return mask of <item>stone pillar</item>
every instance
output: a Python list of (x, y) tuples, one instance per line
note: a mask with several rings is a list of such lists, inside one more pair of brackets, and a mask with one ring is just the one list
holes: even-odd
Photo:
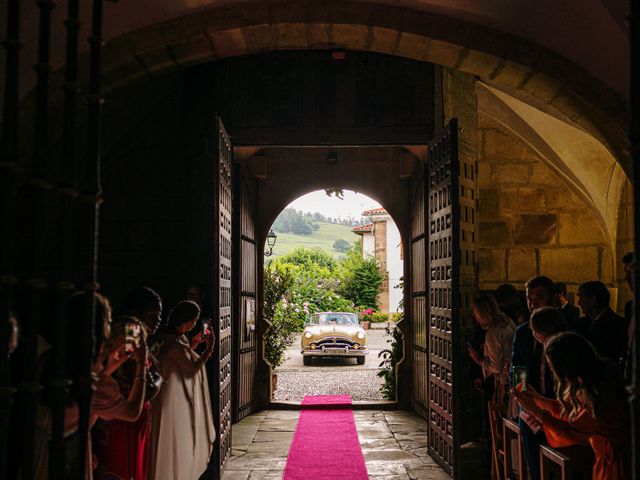
[(379, 272), (383, 277), (379, 290), (378, 303), (380, 312), (389, 313), (389, 277), (387, 267), (387, 224), (386, 220), (374, 222), (374, 234), (375, 256)]

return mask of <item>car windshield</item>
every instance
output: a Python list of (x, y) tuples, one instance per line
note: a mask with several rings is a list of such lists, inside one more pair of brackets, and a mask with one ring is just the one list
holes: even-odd
[(347, 326), (358, 325), (357, 317), (355, 314), (343, 313), (320, 313), (312, 316), (310, 323), (318, 325), (345, 325)]

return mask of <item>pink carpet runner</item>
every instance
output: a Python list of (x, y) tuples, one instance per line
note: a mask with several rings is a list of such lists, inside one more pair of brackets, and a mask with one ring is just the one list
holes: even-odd
[(339, 479), (366, 480), (368, 476), (358, 437), (349, 395), (328, 395), (326, 396), (305, 396), (299, 418), (290, 449), (284, 473), (283, 480)]

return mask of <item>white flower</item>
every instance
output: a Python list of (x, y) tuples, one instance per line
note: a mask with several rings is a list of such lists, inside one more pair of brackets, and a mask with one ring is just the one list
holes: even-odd
[(295, 308), (294, 310), (297, 314), (298, 312), (299, 314), (300, 310), (299, 308)]

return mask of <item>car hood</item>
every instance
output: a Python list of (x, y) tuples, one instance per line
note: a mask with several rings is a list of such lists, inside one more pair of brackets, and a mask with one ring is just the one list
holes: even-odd
[(351, 337), (355, 335), (360, 331), (363, 331), (362, 327), (358, 326), (329, 325), (328, 325), (323, 326), (308, 326), (305, 328), (305, 332), (308, 331), (316, 337), (331, 336), (342, 336)]

